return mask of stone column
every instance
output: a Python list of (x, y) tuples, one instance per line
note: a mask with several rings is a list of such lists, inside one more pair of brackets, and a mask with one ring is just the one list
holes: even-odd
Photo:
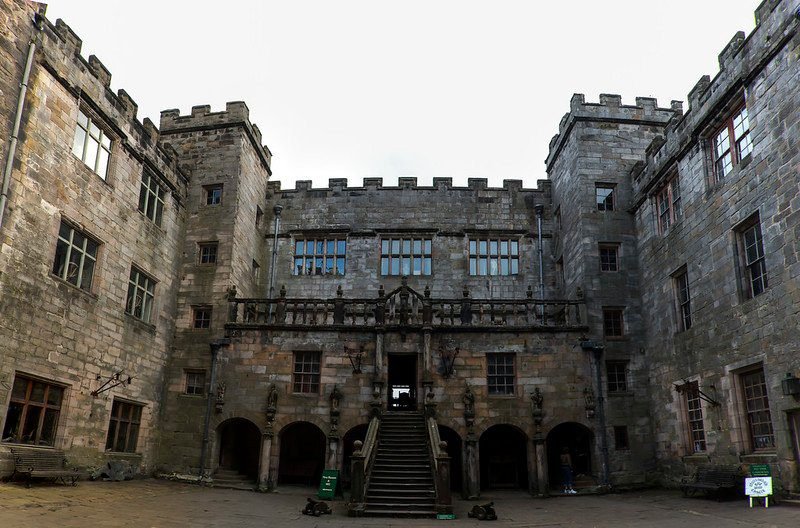
[(545, 440), (541, 435), (536, 435), (533, 440), (533, 445), (535, 453), (537, 479), (536, 490), (538, 496), (549, 496), (549, 481), (547, 455)]
[(474, 433), (468, 433), (464, 443), (463, 462), (463, 490), (462, 494), (465, 499), (472, 500), (479, 498), (480, 494), (480, 469), (479, 462), (478, 441)]
[(328, 450), (325, 468), (328, 469), (340, 469), (338, 466), (339, 440), (339, 436), (328, 436)]
[(424, 370), (423, 377), (429, 376), (432, 371), (431, 367), (432, 363), (431, 350), (431, 334), (430, 330), (426, 329), (423, 335), (423, 368)]
[(258, 483), (259, 491), (270, 491), (272, 487), (270, 480), (270, 465), (271, 449), (273, 437), (273, 433), (264, 433), (262, 436), (262, 442), (260, 460)]
[(376, 333), (375, 352), (374, 365), (375, 363), (375, 371), (374, 375), (376, 380), (383, 379), (384, 373), (384, 334), (380, 331)]

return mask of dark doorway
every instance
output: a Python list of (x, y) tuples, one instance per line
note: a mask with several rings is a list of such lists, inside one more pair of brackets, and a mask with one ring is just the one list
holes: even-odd
[(342, 443), (343, 447), (343, 466), (341, 472), (341, 481), (344, 488), (349, 489), (351, 480), (351, 465), (352, 455), (354, 451), (354, 441), (358, 441), (364, 442), (368, 428), (368, 424), (361, 424), (352, 428), (344, 435)]
[(550, 488), (561, 487), (562, 481), (560, 458), (563, 447), (568, 448), (573, 464), (573, 471), (576, 487), (580, 487), (582, 483), (591, 478), (592, 472), (592, 463), (591, 456), (593, 440), (593, 432), (582, 424), (571, 422), (565, 422), (553, 428), (547, 436), (546, 441)]
[(257, 426), (245, 418), (234, 418), (224, 421), (217, 429), (219, 448), (218, 468), (226, 470), (232, 470), (255, 479), (258, 475), (261, 444), (261, 434)]
[(326, 450), (326, 439), (324, 433), (314, 424), (307, 422), (295, 422), (283, 428), (279, 435), (280, 445), (278, 484), (294, 484), (312, 486), (318, 485), (323, 470)]
[(417, 354), (388, 354), (388, 406), (389, 410), (413, 410), (417, 409)]
[(528, 489), (527, 436), (519, 429), (510, 425), (502, 424), (490, 427), (480, 436), (479, 447), (481, 482), (481, 489), (498, 489), (507, 488)]
[(462, 442), (458, 433), (452, 429), (442, 425), (438, 425), (440, 439), (447, 442), (447, 452), (450, 457), (450, 490), (462, 493)]

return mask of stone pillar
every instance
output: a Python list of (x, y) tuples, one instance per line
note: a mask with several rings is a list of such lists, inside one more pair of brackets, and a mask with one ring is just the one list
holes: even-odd
[(441, 440), (436, 458), (436, 479), (437, 495), (436, 506), (437, 514), (453, 514), (451, 490), (450, 489), (450, 458), (447, 454), (447, 443)]
[(463, 462), (463, 490), (462, 494), (465, 499), (471, 500), (478, 499), (480, 495), (480, 472), (478, 442), (477, 437), (472, 433), (468, 433), (464, 443)]
[(431, 334), (430, 330), (425, 330), (423, 336), (423, 377), (429, 376), (432, 371), (431, 364), (432, 366), (431, 347)]
[(536, 486), (536, 492), (538, 496), (549, 496), (549, 480), (546, 445), (544, 437), (538, 435), (533, 438), (533, 445), (535, 454), (537, 481)]
[(375, 363), (375, 371), (374, 375), (377, 380), (383, 379), (384, 375), (384, 334), (380, 331), (376, 333), (375, 352), (374, 365)]
[(272, 484), (270, 481), (270, 466), (271, 450), (273, 437), (273, 433), (264, 433), (262, 436), (262, 442), (260, 458), (258, 485), (259, 491), (270, 491), (272, 488)]

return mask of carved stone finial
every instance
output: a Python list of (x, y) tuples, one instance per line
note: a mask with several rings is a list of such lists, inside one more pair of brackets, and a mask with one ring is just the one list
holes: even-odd
[(533, 297), (533, 292), (532, 285), (528, 285), (526, 293), (527, 298), (529, 298), (529, 299)]
[(232, 301), (236, 299), (237, 293), (237, 289), (235, 285), (232, 285), (228, 288), (226, 296), (228, 301)]
[(354, 453), (352, 454), (356, 454), (361, 455), (361, 451), (363, 447), (363, 443), (361, 440), (357, 440), (353, 442)]
[(470, 295), (469, 290), (466, 284), (463, 287), (462, 294), (464, 298), (469, 298)]
[(407, 287), (408, 283), (408, 277), (407, 275), (403, 275), (401, 279), (401, 284), (403, 287)]
[(340, 298), (343, 296), (343, 290), (341, 285), (342, 284), (338, 285), (336, 293), (337, 297)]
[(429, 298), (431, 294), (431, 291), (429, 285), (426, 285), (424, 291), (424, 296), (425, 298)]
[(286, 296), (287, 291), (286, 289), (286, 285), (282, 285), (279, 293), (281, 298), (285, 298)]
[(383, 284), (379, 285), (378, 296), (381, 298), (385, 297), (385, 290)]
[(331, 411), (338, 411), (340, 403), (343, 397), (343, 395), (336, 384), (334, 386), (330, 395), (329, 398), (331, 405)]

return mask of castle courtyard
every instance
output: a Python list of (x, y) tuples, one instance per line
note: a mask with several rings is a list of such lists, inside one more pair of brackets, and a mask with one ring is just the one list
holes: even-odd
[[(316, 492), (310, 488), (282, 488), (276, 493), (260, 493), (203, 487), (187, 484), (150, 479), (124, 482), (80, 482), (76, 487), (42, 484), (27, 489), (22, 483), (0, 483), (0, 526), (77, 527), (178, 527), (182, 526), (243, 528), (248, 527), (380, 527), (384, 528), (434, 525), (482, 526), (483, 522), (468, 518), (467, 513), (476, 501), (454, 500), (455, 520), (379, 518), (353, 518), (347, 516), (343, 500), (332, 501), (333, 514), (315, 518), (299, 514), (307, 498)], [(704, 526), (717, 528), (736, 527), (795, 527), (800, 516), (800, 509), (783, 504), (765, 509), (761, 507), (749, 509), (745, 500), (717, 501), (700, 498), (685, 498), (677, 491), (649, 490), (628, 493), (532, 499), (523, 491), (495, 491), (480, 500), (494, 501), (499, 520), (489, 526), (538, 527), (677, 527)]]

